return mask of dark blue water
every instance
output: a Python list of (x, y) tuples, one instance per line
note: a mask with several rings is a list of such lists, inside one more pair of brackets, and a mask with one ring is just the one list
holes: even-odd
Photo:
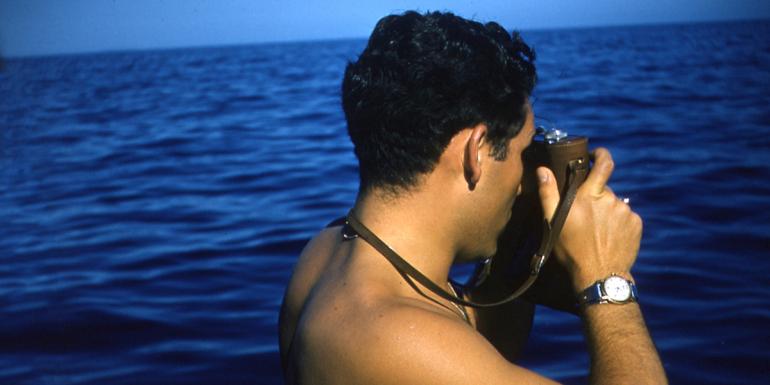
[[(345, 62), (355, 57), (366, 42), (359, 40), (7, 60), (0, 86), (0, 384), (281, 384), (276, 331), (277, 311), (296, 256), (313, 232), (351, 206), (357, 189), (356, 162), (346, 134), (339, 101), (339, 87)], [(634, 273), (639, 285), (643, 311), (673, 384), (761, 384), (770, 376), (770, 22), (527, 32), (524, 37), (537, 48), (540, 79), (535, 104), (536, 113), (613, 151), (617, 167), (611, 187), (626, 197), (646, 221), (643, 244)], [(577, 318), (540, 309), (523, 364), (566, 383), (585, 383), (588, 359)]]

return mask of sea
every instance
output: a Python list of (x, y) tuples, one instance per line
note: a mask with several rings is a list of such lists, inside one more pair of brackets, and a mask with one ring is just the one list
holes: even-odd
[[(340, 85), (346, 63), (355, 59), (367, 42), (361, 39), (88, 54), (4, 59), (0, 76), (0, 384), (18, 385), (187, 384), (283, 384), (277, 341), (278, 309), (294, 264), (305, 243), (330, 220), (345, 214), (354, 201), (358, 188), (357, 167), (340, 104)], [(535, 113), (572, 134), (588, 136), (592, 147), (605, 146), (613, 154), (617, 168), (609, 185), (644, 218), (644, 236), (634, 271), (645, 318), (672, 384), (766, 384), (770, 382), (770, 20), (760, 21), (522, 31), (523, 37), (536, 49), (539, 83), (533, 97)], [(578, 317), (539, 307), (521, 365), (567, 384), (587, 384), (589, 358)]]

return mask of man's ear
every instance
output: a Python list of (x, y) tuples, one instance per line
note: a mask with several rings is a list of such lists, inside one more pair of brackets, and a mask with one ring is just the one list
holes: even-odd
[(487, 126), (484, 124), (479, 124), (473, 127), (465, 145), (464, 164), (464, 172), (466, 180), (470, 189), (473, 190), (480, 179), (482, 174), (481, 165), (483, 158), (483, 149), (485, 149), (485, 139), (487, 131)]

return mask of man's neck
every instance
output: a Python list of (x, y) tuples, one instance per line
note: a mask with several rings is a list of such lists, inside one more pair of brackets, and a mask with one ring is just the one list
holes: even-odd
[(459, 248), (455, 242), (459, 238), (457, 232), (451, 198), (446, 196), (438, 197), (426, 190), (403, 193), (396, 197), (375, 190), (358, 197), (352, 214), (386, 244), (410, 264), (440, 286), (447, 281), (449, 270), (458, 252)]

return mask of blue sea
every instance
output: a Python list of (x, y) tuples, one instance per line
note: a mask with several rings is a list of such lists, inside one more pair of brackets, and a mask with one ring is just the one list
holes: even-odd
[[(0, 74), (0, 384), (282, 384), (277, 339), (277, 312), (296, 257), (309, 238), (330, 220), (346, 213), (357, 192), (357, 168), (340, 105), (340, 84), (346, 61), (355, 59), (365, 44), (365, 39), (7, 59)], [(617, 162), (611, 185), (645, 220), (644, 238), (635, 269), (644, 315), (673, 384), (767, 384), (770, 374), (770, 21), (749, 22), (526, 31), (522, 35), (537, 49), (539, 78), (534, 105), (536, 113), (571, 133), (589, 136), (591, 145), (609, 147)], [(578, 318), (540, 308), (521, 364), (568, 384), (586, 384), (589, 361)]]

